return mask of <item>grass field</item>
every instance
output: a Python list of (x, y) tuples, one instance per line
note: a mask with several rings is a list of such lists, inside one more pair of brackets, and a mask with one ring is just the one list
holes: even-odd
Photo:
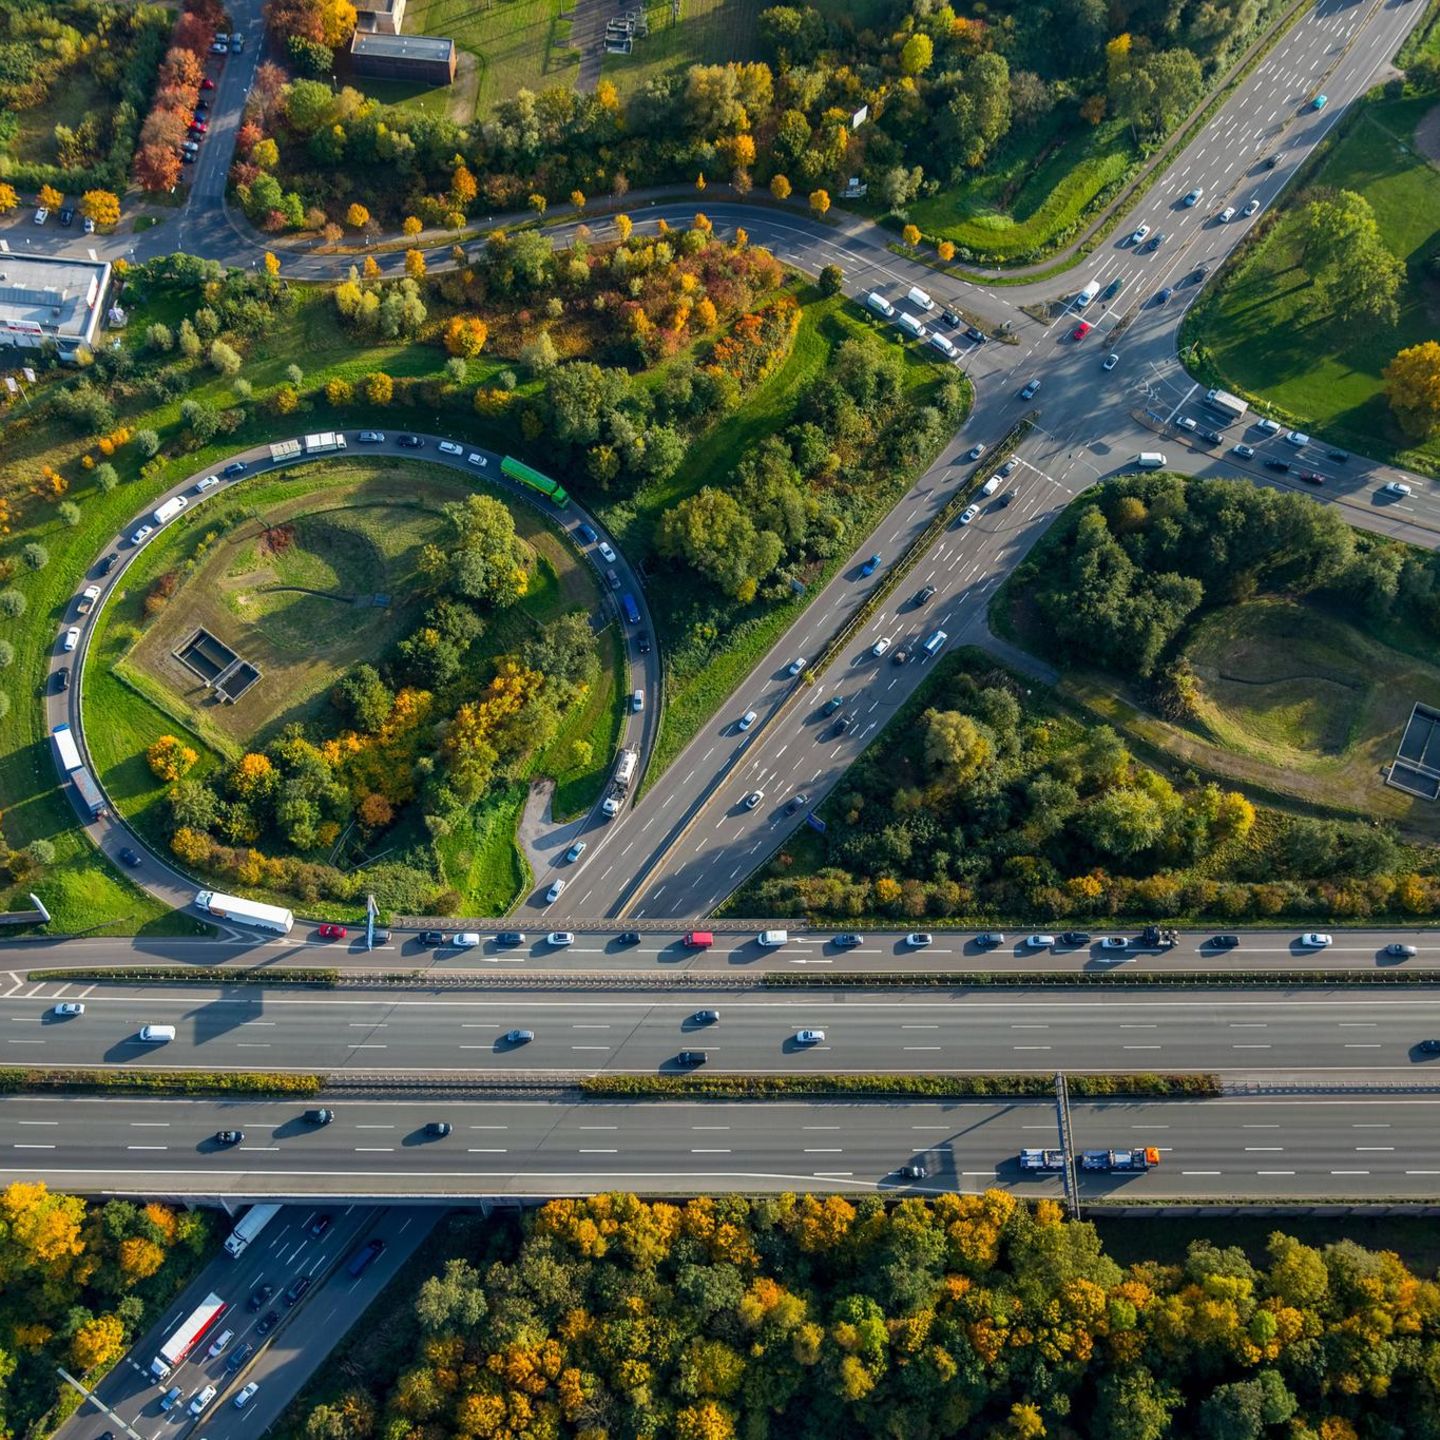
[(1433, 471), (1440, 463), (1440, 437), (1413, 448), (1393, 422), (1382, 389), (1382, 371), (1399, 350), (1434, 337), (1440, 324), (1440, 284), (1425, 275), (1426, 265), (1440, 250), (1440, 170), (1426, 163), (1410, 146), (1416, 124), (1440, 96), (1370, 102), (1360, 119), (1338, 142), (1311, 181), (1314, 186), (1350, 189), (1365, 196), (1374, 209), (1386, 245), (1406, 263), (1408, 274), (1397, 325), (1340, 326), (1317, 307), (1315, 291), (1299, 266), (1294, 216), (1283, 216), (1195, 315), (1186, 337), (1198, 342), (1224, 385), (1265, 401), (1282, 417), (1340, 444)]
[(981, 263), (1006, 263), (1018, 260), (1072, 232), (1097, 198), (1120, 182), (1138, 159), (1125, 127), (1112, 121), (1093, 128), (1058, 110), (1028, 133), (1017, 133), (1000, 149), (982, 175), (911, 205), (909, 215), (927, 237), (949, 239)]

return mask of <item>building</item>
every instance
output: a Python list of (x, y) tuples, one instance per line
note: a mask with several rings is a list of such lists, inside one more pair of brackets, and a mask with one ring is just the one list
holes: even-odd
[(370, 34), (383, 34), (396, 35), (401, 31), (406, 0), (356, 0), (355, 7), (357, 14), (357, 31)]
[(457, 62), (455, 43), (449, 38), (392, 34), (362, 34), (357, 30), (353, 38), (350, 53), (352, 69), (356, 75), (421, 82), (433, 85), (452, 84)]
[(94, 348), (111, 275), (111, 263), (62, 257), (10, 253), (0, 253), (0, 348), (38, 350), (48, 342), (55, 344), (62, 359), (73, 359), (79, 346)]

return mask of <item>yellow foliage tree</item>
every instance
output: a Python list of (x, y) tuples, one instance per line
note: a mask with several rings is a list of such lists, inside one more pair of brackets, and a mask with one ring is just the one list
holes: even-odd
[(112, 1314), (103, 1314), (83, 1323), (73, 1337), (71, 1349), (72, 1362), (78, 1371), (85, 1373), (110, 1364), (123, 1354), (125, 1347), (125, 1329), (119, 1318)]
[(1392, 410), (1404, 431), (1413, 438), (1423, 440), (1440, 430), (1440, 342), (1427, 340), (1399, 352), (1383, 372), (1387, 397)]
[(350, 381), (338, 377), (327, 382), (325, 389), (327, 401), (334, 406), (340, 406), (352, 403), (354, 396), (354, 387)]
[(615, 217), (614, 225), (622, 243), (628, 242), (633, 230), (633, 223), (628, 215), (620, 214)]
[(467, 207), (474, 202), (478, 195), (478, 184), (475, 177), (464, 164), (456, 167), (452, 174), (450, 194), (455, 204), (460, 207)]
[(704, 297), (695, 305), (694, 318), (697, 325), (701, 330), (709, 330), (714, 328), (718, 320), (717, 310), (713, 302), (708, 297)]
[(366, 207), (358, 202), (354, 202), (347, 209), (345, 219), (347, 226), (354, 230), (363, 230), (370, 222), (370, 213)]
[(405, 255), (405, 268), (407, 276), (416, 280), (424, 278), (427, 272), (426, 261), (423, 252), (418, 249), (408, 249)]
[(0, 1193), (0, 1285), (4, 1284), (15, 1265), (45, 1269), (58, 1276), (67, 1272), (72, 1261), (84, 1252), (81, 1230), (84, 1219), (84, 1202), (78, 1197), (51, 1193), (43, 1182), (16, 1181)]
[(44, 184), (40, 188), (37, 195), (37, 205), (49, 209), (57, 209), (62, 205), (63, 197), (60, 192), (48, 184)]
[(147, 748), (146, 759), (154, 775), (162, 781), (171, 782), (179, 779), (191, 769), (198, 759), (198, 752), (171, 734), (160, 737)]
[(121, 1271), (129, 1281), (134, 1282), (148, 1278), (158, 1272), (164, 1262), (165, 1255), (161, 1247), (152, 1240), (143, 1236), (131, 1236), (121, 1241), (118, 1250), (118, 1258)]
[(570, 193), (570, 202), (577, 212), (583, 213), (587, 202), (587, 198), (584, 192), (577, 188)]
[(241, 799), (249, 799), (269, 791), (276, 782), (276, 770), (268, 756), (254, 751), (243, 756), (234, 769), (230, 778), (230, 786)]
[(367, 255), (364, 259), (362, 266), (362, 276), (366, 281), (378, 279), (381, 274), (379, 265), (374, 256)]
[(205, 864), (214, 852), (215, 843), (206, 832), (183, 826), (177, 829), (170, 842), (172, 853), (183, 862), (197, 866)]
[(8, 213), (16, 208), (19, 202), (17, 191), (8, 183), (0, 182), (0, 214)]
[(831, 200), (827, 191), (823, 189), (818, 189), (810, 193), (809, 200), (810, 208), (817, 217), (823, 217), (828, 211), (831, 206)]
[(678, 1411), (675, 1418), (675, 1440), (729, 1440), (734, 1434), (734, 1423), (728, 1408), (713, 1400), (705, 1400), (697, 1404), (685, 1407)]
[(98, 227), (108, 227), (118, 224), (121, 216), (121, 207), (119, 199), (114, 193), (100, 189), (86, 191), (80, 200), (78, 207), (83, 215), (87, 217)]
[(921, 233), (918, 227), (912, 223), (907, 223), (902, 229), (902, 238), (905, 244), (913, 248), (919, 245), (921, 238)]
[(272, 252), (266, 251), (264, 258), (264, 267), (266, 272), (269, 276), (273, 277), (278, 275), (281, 267), (281, 263), (277, 255)]
[(777, 174), (772, 178), (769, 188), (772, 195), (777, 201), (783, 201), (791, 195), (792, 191), (791, 183), (785, 175)]
[(938, 258), (945, 264), (949, 264), (955, 258), (956, 248), (954, 243), (948, 240), (941, 240), (937, 245), (936, 249)]
[(480, 317), (473, 315), (455, 315), (447, 324), (444, 336), (445, 348), (450, 355), (469, 358), (480, 355), (488, 338), (488, 327)]
[(424, 227), (418, 217), (412, 215), (405, 217), (402, 223), (402, 231), (407, 237), (418, 235)]
[(348, 42), (356, 29), (357, 15), (355, 6), (348, 0), (319, 0), (318, 9), (322, 32), (321, 41), (333, 51)]

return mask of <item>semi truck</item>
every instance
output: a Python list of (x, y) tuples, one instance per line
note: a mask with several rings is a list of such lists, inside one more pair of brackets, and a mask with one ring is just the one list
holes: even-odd
[(179, 494), (162, 503), (153, 513), (152, 520), (157, 527), (165, 525), (183, 511), (188, 505), (188, 497)]
[(57, 766), (62, 778), (83, 765), (82, 758), (70, 727), (67, 723), (62, 723), (52, 728), (52, 739)]
[(1025, 1148), (1020, 1152), (1019, 1161), (1020, 1171), (1028, 1173), (1062, 1173), (1065, 1167), (1064, 1152), (1059, 1149)]
[(602, 811), (606, 818), (614, 818), (622, 808), (625, 797), (637, 771), (639, 756), (638, 750), (632, 747), (626, 747), (619, 750), (610, 792), (602, 804)]
[(294, 917), (289, 909), (214, 892), (202, 891), (195, 895), (194, 908), (208, 915), (236, 921), (281, 934), (288, 934), (293, 927)]
[(304, 437), (304, 452), (309, 455), (338, 451), (347, 449), (344, 433), (338, 432), (320, 432)]
[(1205, 402), (1210, 408), (1234, 421), (1242, 419), (1248, 411), (1248, 405), (1240, 398), (1222, 389), (1214, 388), (1206, 393)]
[(277, 464), (298, 458), (302, 453), (302, 446), (300, 440), (293, 439), (270, 444), (269, 449), (272, 462)]
[(168, 1378), (174, 1368), (180, 1365), (225, 1314), (229, 1307), (212, 1291), (174, 1330), (151, 1363), (150, 1372), (155, 1379), (162, 1381)]
[(1081, 1169), (1088, 1172), (1111, 1173), (1133, 1173), (1147, 1171), (1160, 1163), (1160, 1151), (1154, 1147), (1139, 1147), (1131, 1149), (1111, 1150), (1084, 1150), (1081, 1156)]
[(81, 766), (69, 771), (69, 779), (93, 819), (108, 815), (108, 806), (98, 785), (87, 769)]
[(250, 1244), (281, 1209), (280, 1204), (254, 1204), (235, 1226), (224, 1244), (225, 1252), (232, 1257), (239, 1257)]

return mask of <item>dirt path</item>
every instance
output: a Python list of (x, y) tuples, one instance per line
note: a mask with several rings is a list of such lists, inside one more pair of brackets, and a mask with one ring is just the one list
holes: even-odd
[(1427, 112), (1416, 127), (1414, 134), (1414, 144), (1418, 153), (1432, 165), (1440, 170), (1440, 105), (1436, 105)]
[(480, 68), (479, 59), (473, 54), (461, 48), (458, 52), (456, 74), (448, 103), (449, 107), (449, 118), (458, 125), (469, 125), (475, 116), (479, 87)]

